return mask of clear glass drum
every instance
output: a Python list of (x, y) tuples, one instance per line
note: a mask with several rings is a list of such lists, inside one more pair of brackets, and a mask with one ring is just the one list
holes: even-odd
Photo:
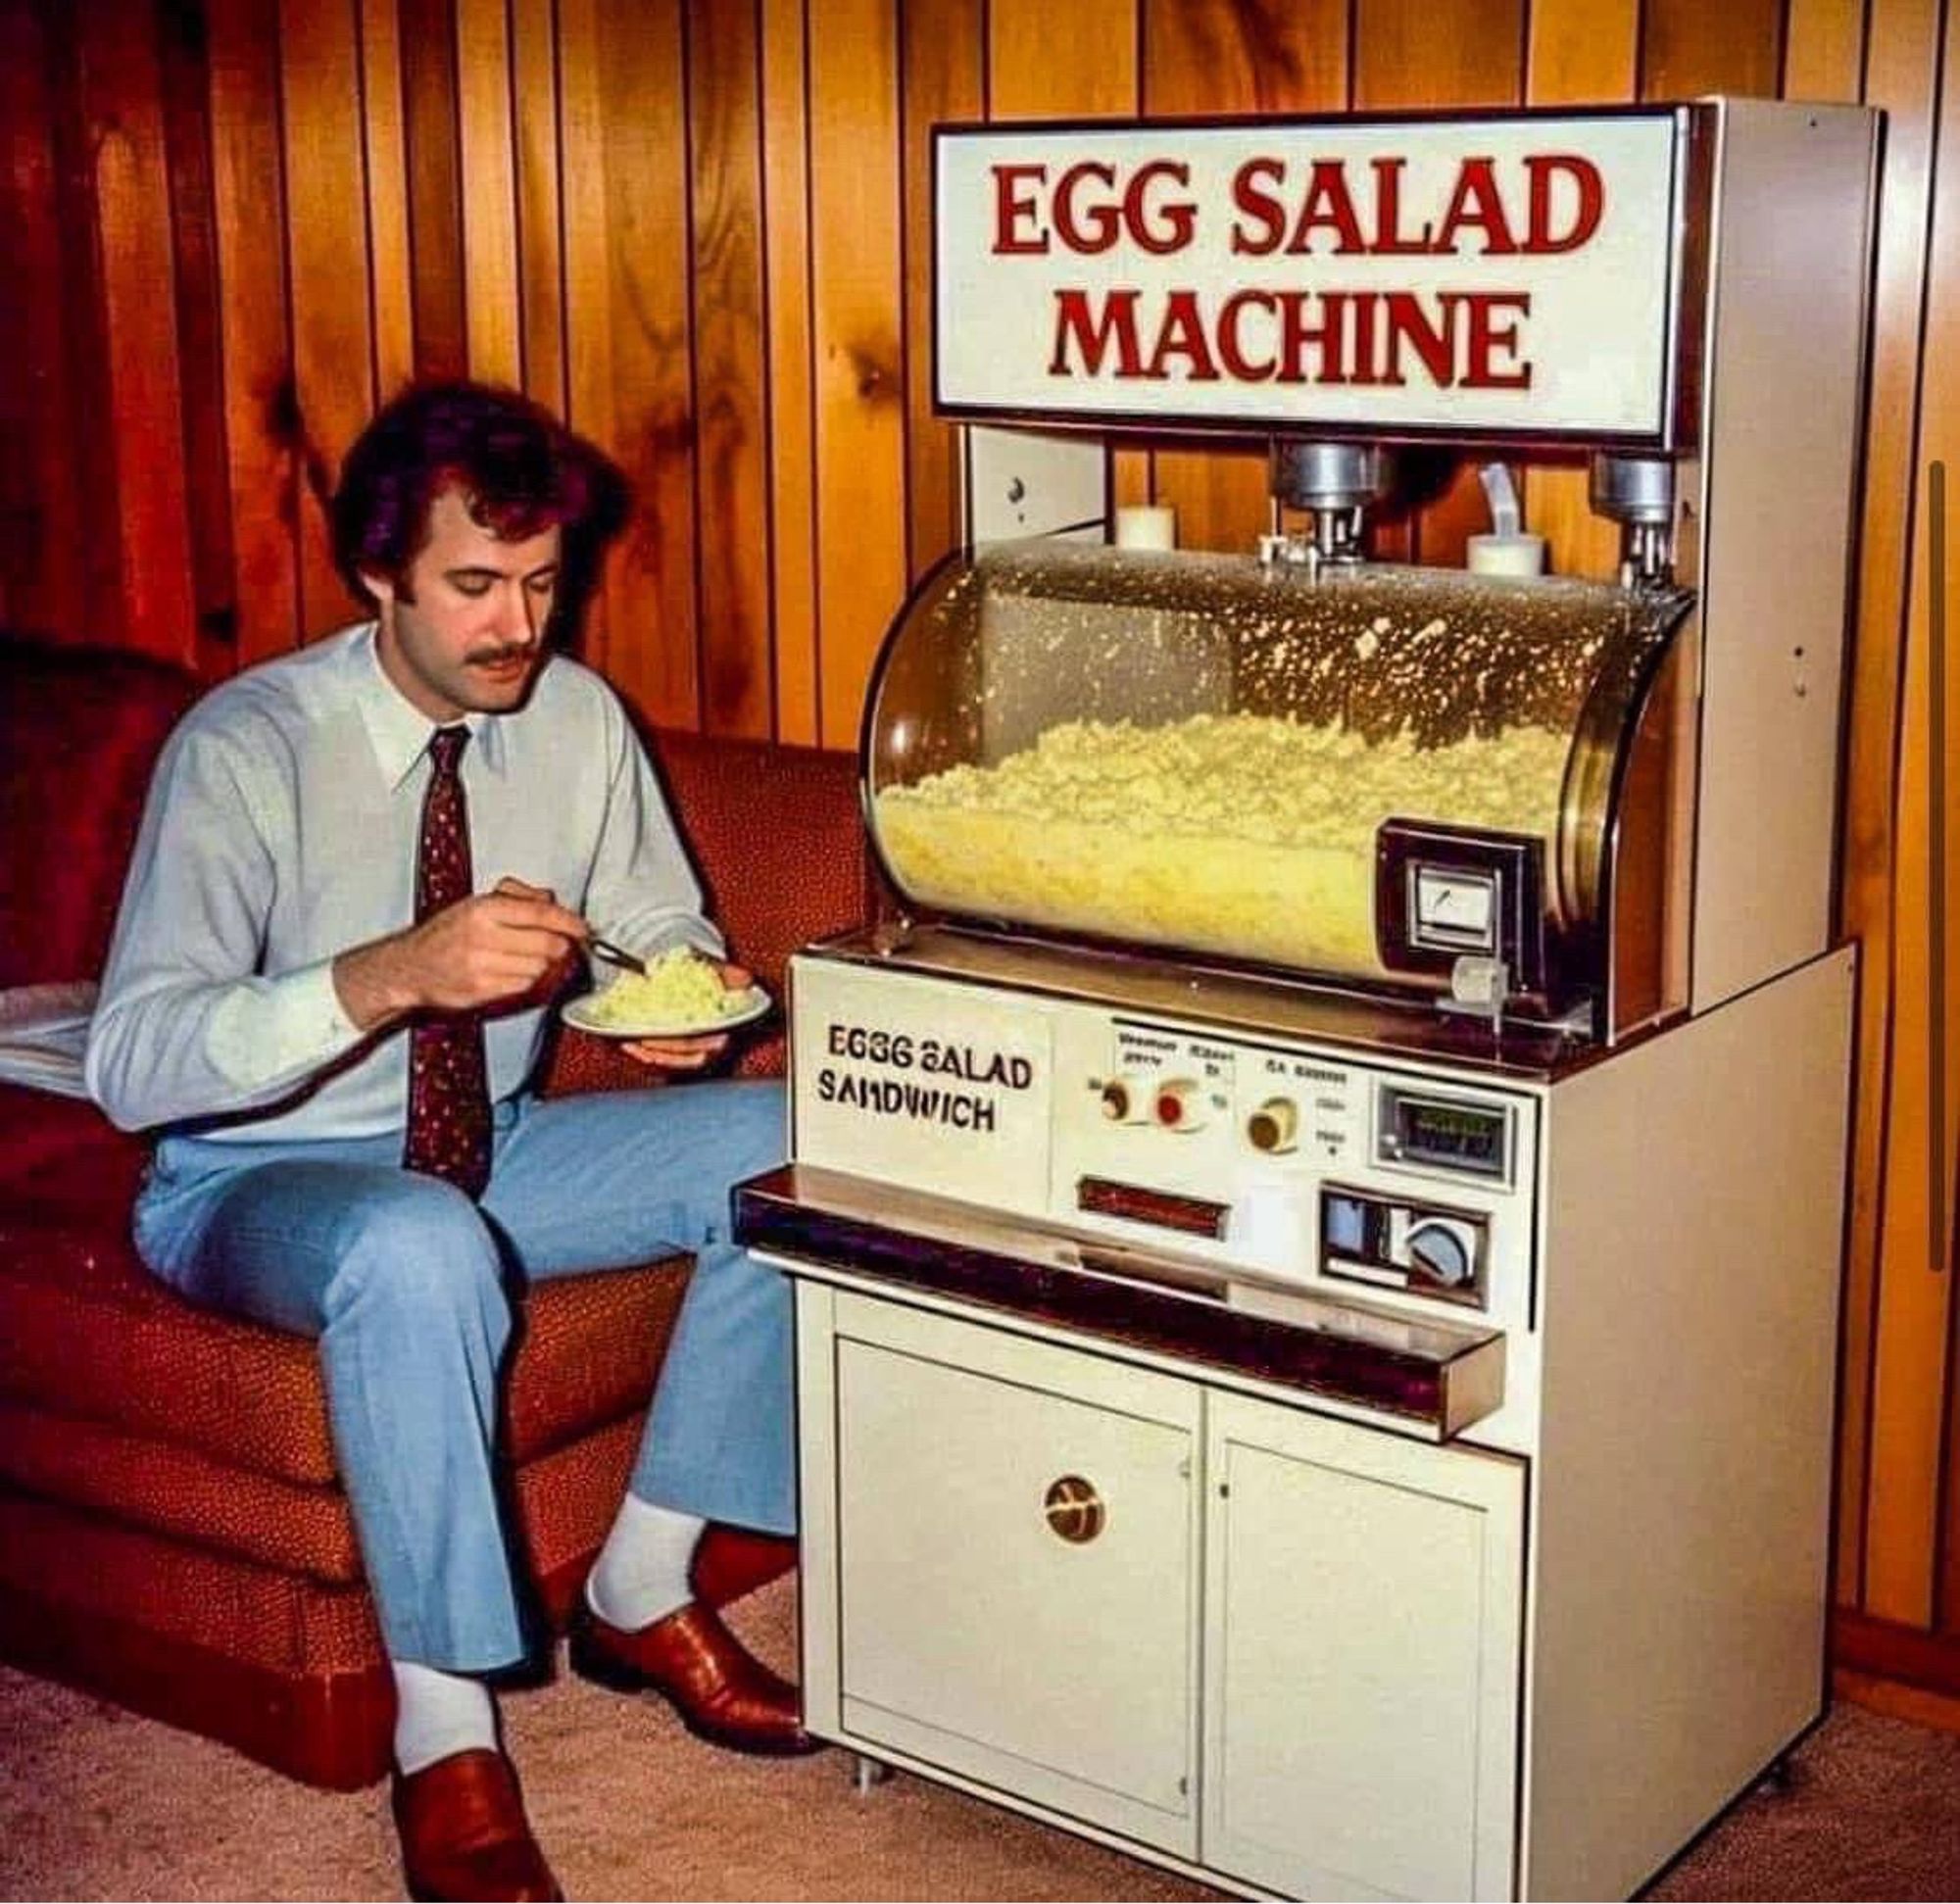
[(911, 907), (962, 918), (1367, 981), (1407, 982), (1377, 919), (1383, 823), (1416, 820), (1542, 844), (1543, 878), (1535, 884), (1548, 932), (1596, 965), (1611, 842), (1633, 738), (1690, 596), (1558, 579), (1518, 581), (1386, 564), (1308, 570), (1230, 556), (1156, 554), (1041, 541), (949, 559), (919, 589), (885, 638), (867, 704), (861, 761), (872, 840), (889, 879)]

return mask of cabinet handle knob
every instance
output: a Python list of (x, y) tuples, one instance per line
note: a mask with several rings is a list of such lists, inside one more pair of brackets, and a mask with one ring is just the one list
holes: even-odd
[(1044, 1496), (1044, 1510), (1051, 1529), (1058, 1538), (1073, 1544), (1083, 1544), (1096, 1538), (1105, 1524), (1106, 1510), (1093, 1484), (1078, 1475), (1065, 1475), (1051, 1483)]

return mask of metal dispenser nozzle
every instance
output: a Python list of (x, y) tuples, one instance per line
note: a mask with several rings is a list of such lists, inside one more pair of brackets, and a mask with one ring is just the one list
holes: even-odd
[(1258, 551), (1261, 561), (1302, 562), (1316, 573), (1323, 563), (1356, 563), (1362, 560), (1360, 541), (1365, 508), (1391, 489), (1395, 464), (1389, 452), (1376, 444), (1294, 439), (1273, 442), (1269, 484), (1276, 503), (1306, 513), (1312, 519), (1311, 534), (1301, 537), (1275, 531), (1259, 538)]
[(1621, 584), (1626, 587), (1666, 586), (1673, 581), (1674, 555), (1675, 468), (1670, 460), (1597, 453), (1592, 460), (1589, 496), (1593, 511), (1622, 524)]

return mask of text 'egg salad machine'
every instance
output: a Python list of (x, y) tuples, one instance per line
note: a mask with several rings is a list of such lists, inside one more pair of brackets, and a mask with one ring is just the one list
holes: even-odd
[[(1304, 513), (1240, 557), (1020, 541), (949, 560), (898, 616), (875, 667), (860, 748), (866, 821), (894, 902), (867, 929), (801, 954), (792, 972), (792, 1163), (737, 1192), (740, 1234), (796, 1279), (807, 1716), (817, 1733), (1240, 1890), (1313, 1897), (1626, 1896), (1789, 1748), (1822, 1712), (1832, 1415), (1854, 968), (1832, 907), (1845, 625), (1877, 132), (1864, 110), (1712, 102), (1562, 115), (938, 129), (935, 144), (938, 398), (955, 416), (1273, 434), (1276, 494)], [(1589, 448), (1593, 503), (1625, 523), (1617, 581), (1478, 574), (1361, 560), (1388, 441)]]

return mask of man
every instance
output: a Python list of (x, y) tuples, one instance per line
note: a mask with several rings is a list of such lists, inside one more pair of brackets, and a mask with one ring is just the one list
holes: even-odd
[[(616, 1266), (690, 1247), (698, 1259), (626, 1496), (588, 1584), (572, 1662), (595, 1679), (662, 1693), (696, 1732), (739, 1750), (808, 1751), (794, 1689), (750, 1657), (688, 1587), (692, 1549), (707, 1519), (789, 1534), (794, 1522), (788, 1299), (782, 1282), (728, 1242), (728, 1185), (780, 1159), (784, 1111), (774, 1084), (729, 1082), (541, 1101), (526, 1090), (549, 1002), (595, 930), (645, 954), (680, 944), (722, 957), (650, 764), (608, 687), (545, 643), (564, 571), (592, 561), (614, 490), (604, 461), (522, 397), (451, 382), (415, 388), (380, 413), (349, 454), (332, 512), (336, 558), (375, 618), (221, 685), (188, 714), (159, 760), (86, 1056), (90, 1091), (118, 1124), (162, 1134), (135, 1214), (136, 1245), (153, 1272), (191, 1298), (318, 1337), (336, 1446), (399, 1694), (393, 1803), (412, 1895), (485, 1898), (559, 1895), (527, 1824), (482, 1676), (520, 1659), (519, 1614), (498, 1517), (491, 1450), (512, 1282)], [(714, 1037), (627, 1044), (651, 1071), (698, 1070), (726, 1041)]]

